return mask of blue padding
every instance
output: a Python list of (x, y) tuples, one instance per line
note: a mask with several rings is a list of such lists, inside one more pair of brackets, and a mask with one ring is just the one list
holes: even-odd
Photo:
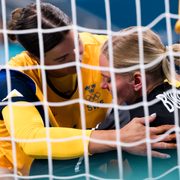
[[(10, 75), (13, 76), (17, 76), (15, 75), (23, 77), (26, 81), (31, 87), (36, 94), (36, 88), (35, 83), (30, 77), (23, 73), (19, 71), (15, 70), (10, 70)], [(6, 73), (6, 69), (2, 69), (1, 71), (0, 69), (0, 82), (6, 78), (7, 77)]]

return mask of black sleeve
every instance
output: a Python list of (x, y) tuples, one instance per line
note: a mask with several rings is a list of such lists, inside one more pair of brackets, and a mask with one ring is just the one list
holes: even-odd
[[(114, 109), (112, 109), (111, 114), (110, 112), (109, 116), (106, 117), (104, 121), (99, 124), (96, 128), (96, 130), (106, 130), (115, 129), (115, 122)], [(130, 118), (130, 114), (128, 110), (118, 110), (119, 118), (119, 122), (120, 128), (124, 127), (125, 125), (129, 123), (131, 119)], [(125, 106), (127, 104), (124, 102), (121, 104)]]

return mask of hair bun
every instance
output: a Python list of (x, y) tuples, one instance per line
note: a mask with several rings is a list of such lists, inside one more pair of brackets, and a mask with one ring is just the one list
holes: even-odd
[(11, 14), (13, 20), (16, 21), (18, 20), (21, 14), (22, 10), (22, 8), (16, 8)]
[[(14, 30), (17, 22), (20, 16), (23, 9), (21, 8), (16, 8), (11, 14), (11, 19), (8, 23), (8, 30)], [(8, 37), (11, 41), (16, 42), (17, 40), (17, 38), (15, 34), (8, 34)]]

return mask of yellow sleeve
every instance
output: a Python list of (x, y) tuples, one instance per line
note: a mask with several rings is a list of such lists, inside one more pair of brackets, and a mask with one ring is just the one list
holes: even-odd
[[(21, 141), (17, 141), (22, 150), (29, 156), (36, 158), (42, 159), (48, 157), (48, 150), (50, 150), (53, 159), (70, 159), (79, 157), (84, 155), (84, 149), (82, 134), (83, 136), (83, 130), (75, 129), (71, 128), (51, 127), (48, 128), (44, 127), (43, 121), (39, 113), (35, 107), (31, 103), (25, 102), (16, 102), (9, 106), (5, 107), (2, 112), (6, 127), (11, 135), (13, 133), (15, 138), (20, 139)], [(87, 149), (89, 142), (89, 138), (92, 130), (85, 130), (86, 138), (86, 143), (87, 147), (85, 149)], [(28, 106), (22, 106), (22, 103), (26, 103)], [(47, 135), (47, 129), (49, 132), (49, 140)], [(14, 133), (11, 129), (14, 125)], [(10, 112), (12, 112), (12, 117), (10, 116)], [(47, 138), (50, 143), (47, 143)], [(36, 140), (36, 143), (31, 141)], [(23, 142), (22, 140), (29, 140)], [(55, 142), (57, 140), (60, 142)], [(10, 121), (13, 120), (13, 123)]]

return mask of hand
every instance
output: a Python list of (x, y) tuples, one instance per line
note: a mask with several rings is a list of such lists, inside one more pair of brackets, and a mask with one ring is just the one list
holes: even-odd
[[(15, 179), (13, 175), (14, 175), (14, 171), (10, 169), (1, 167), (0, 166), (0, 180), (14, 180)], [(11, 176), (7, 175), (9, 174), (13, 174)], [(6, 175), (3, 177), (1, 175), (2, 175)], [(20, 180), (18, 177), (17, 180)]]
[[(141, 140), (146, 139), (146, 132), (145, 121), (145, 117), (141, 118), (135, 118), (129, 123), (120, 130), (121, 140), (121, 142), (126, 143), (133, 143)], [(176, 138), (175, 134), (168, 134), (160, 141), (162, 142), (151, 143), (151, 149), (173, 149), (177, 147), (176, 143), (167, 143), (163, 141), (171, 141), (176, 139)], [(150, 139), (155, 139), (163, 136), (161, 135), (159, 135), (164, 133), (175, 126), (176, 125), (161, 125), (163, 126), (155, 127), (150, 127), (149, 130)], [(144, 156), (148, 155), (147, 154), (147, 144), (145, 143), (143, 143), (136, 146), (127, 147), (123, 146), (122, 149), (132, 154)], [(167, 154), (165, 154), (155, 151), (151, 150), (151, 155), (154, 157), (165, 159), (169, 158), (171, 157)], [(154, 116), (149, 116), (149, 122), (153, 122), (156, 117), (156, 113)]]

